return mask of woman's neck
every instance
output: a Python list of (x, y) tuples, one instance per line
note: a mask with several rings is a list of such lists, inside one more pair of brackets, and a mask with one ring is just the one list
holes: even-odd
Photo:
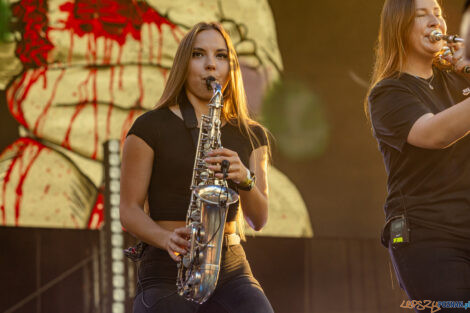
[(209, 111), (208, 101), (204, 99), (201, 99), (195, 96), (191, 93), (190, 92), (186, 92), (187, 97), (189, 101), (193, 106), (198, 120), (200, 120), (201, 115), (206, 115), (210, 112)]
[(432, 66), (433, 58), (424, 58), (421, 56), (413, 56), (408, 56), (403, 69), (403, 72), (426, 79), (431, 77), (433, 74)]

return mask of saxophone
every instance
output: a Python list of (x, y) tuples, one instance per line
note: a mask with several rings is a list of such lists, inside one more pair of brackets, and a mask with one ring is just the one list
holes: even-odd
[(227, 210), (229, 205), (238, 201), (238, 194), (233, 190), (229, 188), (225, 177), (229, 164), (226, 160), (220, 165), (224, 174), (224, 179), (216, 178), (214, 172), (208, 168), (204, 160), (208, 152), (215, 149), (221, 148), (221, 122), (220, 118), (223, 106), (223, 98), (220, 84), (216, 82), (214, 77), (209, 77), (206, 81), (208, 89), (213, 89), (213, 96), (209, 104), (209, 115), (202, 115), (191, 185), (191, 197), (186, 219), (186, 225), (190, 230), (190, 245), (188, 253), (184, 255), (178, 265), (178, 270), (176, 286), (179, 294), (187, 299), (201, 304), (207, 300), (215, 289), (218, 278)]

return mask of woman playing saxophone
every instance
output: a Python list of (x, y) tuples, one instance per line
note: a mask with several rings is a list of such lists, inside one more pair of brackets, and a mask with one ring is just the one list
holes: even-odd
[[(268, 191), (266, 172), (268, 156), (268, 142), (265, 129), (248, 117), (245, 94), (237, 57), (229, 36), (218, 23), (199, 23), (188, 32), (179, 45), (164, 91), (155, 109), (141, 115), (134, 123), (128, 134), (123, 147), (121, 186), (121, 220), (124, 227), (135, 236), (150, 245), (144, 252), (138, 275), (138, 289), (134, 304), (134, 312), (229, 312), (272, 312), (271, 306), (259, 284), (253, 276), (236, 232), (237, 226), (236, 217), (242, 215), (253, 229), (260, 230), (267, 221), (268, 211), (267, 195)], [(225, 159), (230, 163), (225, 177), (233, 183), (238, 192), (243, 211), (239, 209), (238, 202), (229, 206), (224, 230), (226, 234), (222, 251), (220, 272), (217, 287), (211, 297), (202, 305), (187, 300), (176, 293), (177, 264), (187, 252), (189, 231), (185, 223), (190, 197), (190, 188), (196, 149), (190, 132), (186, 127), (181, 108), (184, 103), (189, 103), (194, 110), (199, 126), (202, 115), (207, 115), (209, 110), (208, 104), (214, 94), (207, 82), (211, 77), (221, 85), (224, 101), (221, 117), (221, 139), (223, 147), (209, 152), (205, 160), (208, 168), (216, 173), (216, 177), (222, 179), (221, 164)], [(150, 215), (145, 214), (143, 208), (147, 198)]]

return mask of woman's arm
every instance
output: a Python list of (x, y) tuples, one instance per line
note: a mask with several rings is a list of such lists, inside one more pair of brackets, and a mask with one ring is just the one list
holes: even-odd
[(423, 148), (432, 149), (443, 149), (453, 144), (465, 136), (470, 132), (470, 98), (469, 98), (443, 111), (436, 114), (428, 113), (420, 117), (413, 125), (407, 137), (407, 142), (412, 145)]
[[(244, 216), (248, 223), (253, 229), (258, 231), (262, 229), (266, 223), (268, 218), (268, 195), (267, 172), (267, 146), (262, 146), (252, 151), (250, 156), (249, 165), (250, 169), (255, 173), (256, 179), (255, 186), (249, 191), (239, 190), (240, 202), (243, 210)], [(247, 177), (247, 169), (240, 160), (238, 154), (231, 150), (223, 148), (212, 151), (209, 155), (213, 157), (205, 158), (208, 163), (219, 164), (226, 158), (230, 163), (228, 178), (236, 182), (245, 181)], [(209, 168), (215, 171), (220, 171), (220, 165), (210, 165)], [(222, 177), (222, 174), (215, 174), (219, 177)]]
[(258, 231), (262, 229), (266, 223), (268, 218), (268, 193), (267, 170), (267, 146), (262, 146), (252, 151), (250, 158), (250, 170), (254, 172), (256, 177), (255, 185), (252, 190), (248, 191), (239, 190), (240, 197), (240, 201), (244, 216), (247, 222), (254, 230)]
[[(467, 135), (470, 131), (470, 98), (469, 98), (437, 114), (428, 113), (420, 117), (413, 125), (407, 137), (407, 142), (412, 145), (423, 148), (434, 149), (442, 149), (448, 147)], [(446, 60), (453, 64), (454, 71), (463, 75), (468, 76), (469, 74), (463, 73), (464, 68), (470, 65), (470, 62), (464, 58), (464, 51), (461, 44), (453, 44), (454, 51), (453, 55), (447, 55)]]
[(174, 260), (178, 261), (180, 257), (175, 255), (174, 251), (184, 255), (187, 251), (181, 247), (186, 247), (188, 242), (182, 237), (187, 233), (186, 228), (178, 228), (173, 232), (169, 231), (158, 225), (144, 212), (144, 205), (151, 176), (154, 157), (154, 152), (142, 139), (134, 135), (131, 135), (126, 138), (123, 148), (121, 170), (121, 175), (120, 216), (123, 227), (139, 239), (151, 245), (168, 251), (170, 255)]

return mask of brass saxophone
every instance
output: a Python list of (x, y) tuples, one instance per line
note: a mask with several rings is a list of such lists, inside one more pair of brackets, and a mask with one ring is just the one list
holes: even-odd
[[(191, 185), (191, 197), (186, 219), (186, 225), (190, 230), (190, 245), (188, 253), (178, 262), (177, 289), (179, 294), (189, 300), (199, 303), (205, 302), (215, 290), (218, 278), (227, 210), (229, 205), (238, 201), (238, 194), (233, 190), (229, 188), (226, 179), (217, 179), (213, 171), (208, 168), (204, 160), (208, 152), (222, 147), (220, 138), (221, 134), (221, 114), (223, 106), (223, 99), (221, 87), (212, 76), (206, 80), (208, 89), (213, 89), (213, 96), (209, 104), (209, 115), (202, 115)], [(228, 169), (228, 160), (221, 165), (224, 174)]]

